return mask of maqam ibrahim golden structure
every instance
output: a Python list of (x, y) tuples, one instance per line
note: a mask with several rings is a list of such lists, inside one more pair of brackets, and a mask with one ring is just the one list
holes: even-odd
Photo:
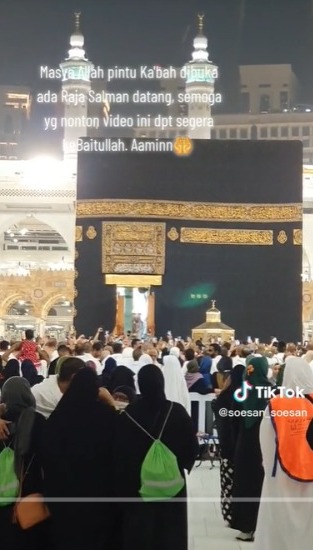
[(206, 322), (192, 329), (192, 339), (195, 341), (202, 339), (203, 344), (209, 344), (210, 342), (218, 340), (222, 342), (225, 341), (232, 341), (235, 337), (235, 330), (225, 324), (221, 320), (221, 312), (215, 306), (215, 300), (212, 300), (212, 306), (206, 313)]

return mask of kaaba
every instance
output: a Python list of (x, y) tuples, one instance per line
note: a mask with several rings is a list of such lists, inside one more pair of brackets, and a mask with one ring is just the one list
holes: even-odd
[(76, 222), (75, 296), (75, 327), (78, 333), (90, 334), (99, 326), (111, 332), (117, 323), (117, 287), (132, 287), (148, 289), (154, 300), (149, 332), (163, 337), (170, 330), (173, 335), (184, 337), (191, 334), (191, 329), (203, 322), (212, 298), (216, 301), (226, 323), (236, 329), (236, 338), (258, 337), (263, 342), (275, 337), (289, 341), (300, 341), (302, 336), (302, 143), (297, 141), (194, 140), (192, 154), (181, 156), (172, 151), (148, 152), (135, 151), (99, 152), (81, 151), (78, 156)]

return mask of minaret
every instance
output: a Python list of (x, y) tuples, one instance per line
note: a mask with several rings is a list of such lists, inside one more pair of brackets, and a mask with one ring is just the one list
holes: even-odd
[[(211, 129), (209, 121), (211, 118), (211, 103), (215, 101), (214, 91), (215, 87), (215, 81), (218, 76), (218, 68), (209, 59), (209, 54), (207, 50), (208, 45), (208, 41), (203, 32), (203, 23), (204, 15), (198, 15), (198, 33), (193, 42), (194, 50), (192, 53), (192, 60), (185, 65), (186, 83), (185, 89), (187, 94), (198, 94), (193, 96), (196, 100), (187, 102), (188, 114), (189, 118), (201, 118), (203, 123), (197, 125), (194, 129), (190, 126), (188, 130), (188, 136), (192, 139), (210, 139)], [(216, 102), (220, 102), (217, 97), (216, 95)]]
[(84, 47), (84, 37), (81, 32), (80, 27), (80, 13), (75, 13), (75, 30), (70, 39), (70, 48), (67, 59), (59, 65), (62, 71), (62, 90), (61, 94), (62, 106), (64, 107), (63, 114), (65, 121), (63, 139), (63, 148), (64, 160), (77, 160), (77, 148), (78, 138), (87, 136), (88, 130), (87, 124), (88, 108), (88, 94), (91, 88), (91, 73), (94, 68), (93, 64), (86, 58)]

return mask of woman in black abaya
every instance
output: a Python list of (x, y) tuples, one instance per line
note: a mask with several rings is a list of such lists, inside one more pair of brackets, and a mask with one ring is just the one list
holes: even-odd
[(263, 396), (259, 396), (255, 386), (272, 386), (267, 378), (268, 364), (266, 357), (252, 357), (247, 359), (248, 366), (245, 371), (243, 379), (251, 385), (246, 398), (242, 403), (244, 416), (240, 418), (240, 426), (234, 456), (234, 469), (232, 513), (231, 528), (241, 531), (236, 539), (251, 542), (254, 538), (264, 475), (259, 437), (260, 425), (264, 411), (267, 405), (267, 399)]
[[(41, 493), (43, 484), (42, 473), (42, 466), (40, 460), (40, 451), (42, 435), (46, 421), (43, 416), (35, 411), (36, 404), (29, 382), (20, 376), (12, 376), (3, 385), (1, 398), (5, 408), (4, 419), (10, 422), (10, 437), (5, 441), (0, 441), (0, 453), (7, 446), (14, 450), (14, 465), (17, 478), (22, 481), (20, 489), (22, 497), (35, 493)], [(0, 539), (3, 546), (12, 550), (42, 550), (44, 541), (45, 550), (50, 549), (49, 534), (49, 520), (38, 524), (24, 531), (16, 524), (12, 522), (13, 514), (13, 503), (6, 506), (0, 506)]]
[[(187, 494), (185, 485), (178, 495), (169, 501), (154, 503), (142, 501), (139, 493), (141, 485), (140, 474), (143, 461), (151, 445), (151, 439), (127, 416), (129, 415), (154, 437), (158, 437), (171, 404), (165, 397), (163, 373), (154, 365), (146, 365), (139, 370), (138, 381), (141, 397), (134, 403), (127, 406), (127, 415), (123, 412), (118, 419), (114, 453), (115, 457), (115, 493), (118, 498), (137, 498), (137, 502), (125, 503), (121, 505), (120, 524), (121, 539), (117, 547), (121, 550), (132, 550), (136, 548), (154, 550), (172, 550), (176, 548), (180, 550), (187, 550), (188, 546), (187, 525)], [(198, 452), (198, 443), (192, 421), (185, 409), (179, 403), (173, 403), (173, 407), (164, 430), (162, 441), (176, 456), (181, 473), (184, 477), (184, 470), (190, 472)], [(125, 449), (131, 449), (129, 453), (125, 457)]]
[(232, 492), (234, 467), (233, 462), (236, 442), (238, 438), (238, 433), (240, 425), (240, 418), (228, 415), (224, 416), (219, 411), (231, 411), (231, 415), (239, 407), (234, 398), (234, 393), (242, 384), (245, 367), (239, 364), (232, 369), (230, 375), (224, 383), (224, 387), (218, 396), (211, 404), (215, 416), (220, 448), (220, 473), (221, 495), (221, 510), (224, 521), (230, 524), (232, 516), (231, 513), (231, 500)]
[[(116, 414), (114, 410), (98, 399), (99, 386), (96, 373), (91, 368), (82, 368), (74, 377), (69, 388), (63, 396), (55, 410), (47, 421), (43, 447), (43, 458), (45, 485), (45, 496), (60, 500), (48, 503), (52, 514), (52, 532), (55, 550), (102, 550), (107, 547), (110, 521), (110, 503), (97, 502), (98, 498), (110, 497), (112, 493), (111, 485), (113, 465), (111, 455)], [(69, 498), (73, 499), (72, 503), (61, 500)], [(86, 502), (81, 499), (91, 499)]]

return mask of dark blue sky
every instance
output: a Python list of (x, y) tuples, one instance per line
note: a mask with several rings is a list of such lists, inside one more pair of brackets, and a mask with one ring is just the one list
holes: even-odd
[(225, 73), (234, 62), (236, 56), (241, 63), (276, 63), (291, 62), (305, 84), (311, 84), (313, 41), (313, 19), (308, 16), (313, 11), (312, 0), (245, 0), (245, 16), (243, 30), (239, 32), (240, 44), (234, 37), (239, 24), (235, 9), (244, 0), (22, 0), (0, 0), (0, 78), (2, 83), (23, 83), (31, 85), (36, 81), (39, 64), (57, 65), (65, 56), (68, 48), (68, 39), (73, 27), (73, 11), (82, 10), (82, 27), (85, 37), (88, 57), (95, 63), (106, 66), (118, 64), (135, 66), (141, 63), (177, 64), (181, 65), (190, 58), (193, 37), (196, 29), (196, 15), (199, 11), (206, 14), (205, 31), (209, 39), (211, 57)]

